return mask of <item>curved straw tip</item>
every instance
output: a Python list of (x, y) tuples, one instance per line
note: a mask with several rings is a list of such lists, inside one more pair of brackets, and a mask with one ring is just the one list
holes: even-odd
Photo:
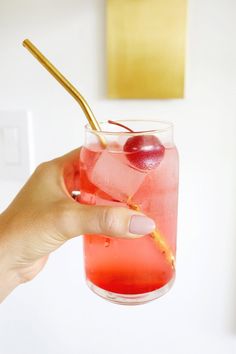
[(25, 46), (30, 42), (30, 40), (26, 38), (27, 39), (23, 40), (22, 45)]

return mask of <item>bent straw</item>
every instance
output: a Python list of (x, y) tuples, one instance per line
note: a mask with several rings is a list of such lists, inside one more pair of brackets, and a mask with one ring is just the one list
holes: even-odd
[[(25, 39), (22, 44), (26, 47), (29, 51), (45, 68), (49, 72), (68, 92), (80, 105), (87, 118), (90, 125), (92, 129), (99, 132), (101, 130), (100, 126), (87, 102), (84, 98), (79, 92), (59, 71), (36, 47), (29, 39)], [(151, 234), (153, 238), (157, 244), (159, 248), (173, 268), (175, 268), (175, 259), (173, 254), (170, 248), (161, 234), (155, 229)], [(141, 211), (140, 207), (131, 203), (128, 199), (127, 204), (130, 208), (134, 210)], [(99, 138), (103, 147), (106, 147), (107, 145), (105, 138), (101, 135), (99, 135)]]
[(68, 81), (50, 61), (41, 53), (29, 39), (25, 39), (22, 44), (23, 44), (23, 46), (27, 48), (30, 52), (46, 69), (68, 92), (80, 105), (87, 118), (89, 123), (93, 130), (97, 131), (101, 131), (99, 124), (94, 115), (86, 100), (84, 98), (72, 84)]

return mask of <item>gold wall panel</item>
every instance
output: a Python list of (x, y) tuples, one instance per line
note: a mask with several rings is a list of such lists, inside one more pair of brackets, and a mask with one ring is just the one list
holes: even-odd
[(112, 98), (182, 98), (184, 94), (184, 77), (185, 43), (187, 0), (107, 0), (107, 54), (108, 76), (108, 96)]

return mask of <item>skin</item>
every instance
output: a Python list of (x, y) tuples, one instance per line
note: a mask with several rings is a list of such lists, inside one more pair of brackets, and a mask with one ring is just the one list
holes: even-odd
[(129, 228), (131, 217), (135, 215), (143, 216), (140, 212), (118, 207), (89, 206), (78, 203), (71, 196), (71, 192), (79, 189), (79, 162), (80, 148), (63, 156), (39, 165), (30, 178), (6, 210), (0, 216), (0, 302), (19, 285), (33, 279), (43, 268), (47, 261), (49, 254), (54, 251), (69, 239), (82, 234), (103, 234), (113, 237), (137, 238), (142, 236), (130, 232)]

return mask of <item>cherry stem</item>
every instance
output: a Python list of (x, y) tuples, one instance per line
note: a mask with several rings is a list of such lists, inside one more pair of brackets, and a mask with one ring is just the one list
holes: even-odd
[(127, 130), (132, 133), (133, 133), (135, 132), (131, 129), (120, 123), (110, 120), (108, 120), (108, 123), (116, 125), (121, 127)]

